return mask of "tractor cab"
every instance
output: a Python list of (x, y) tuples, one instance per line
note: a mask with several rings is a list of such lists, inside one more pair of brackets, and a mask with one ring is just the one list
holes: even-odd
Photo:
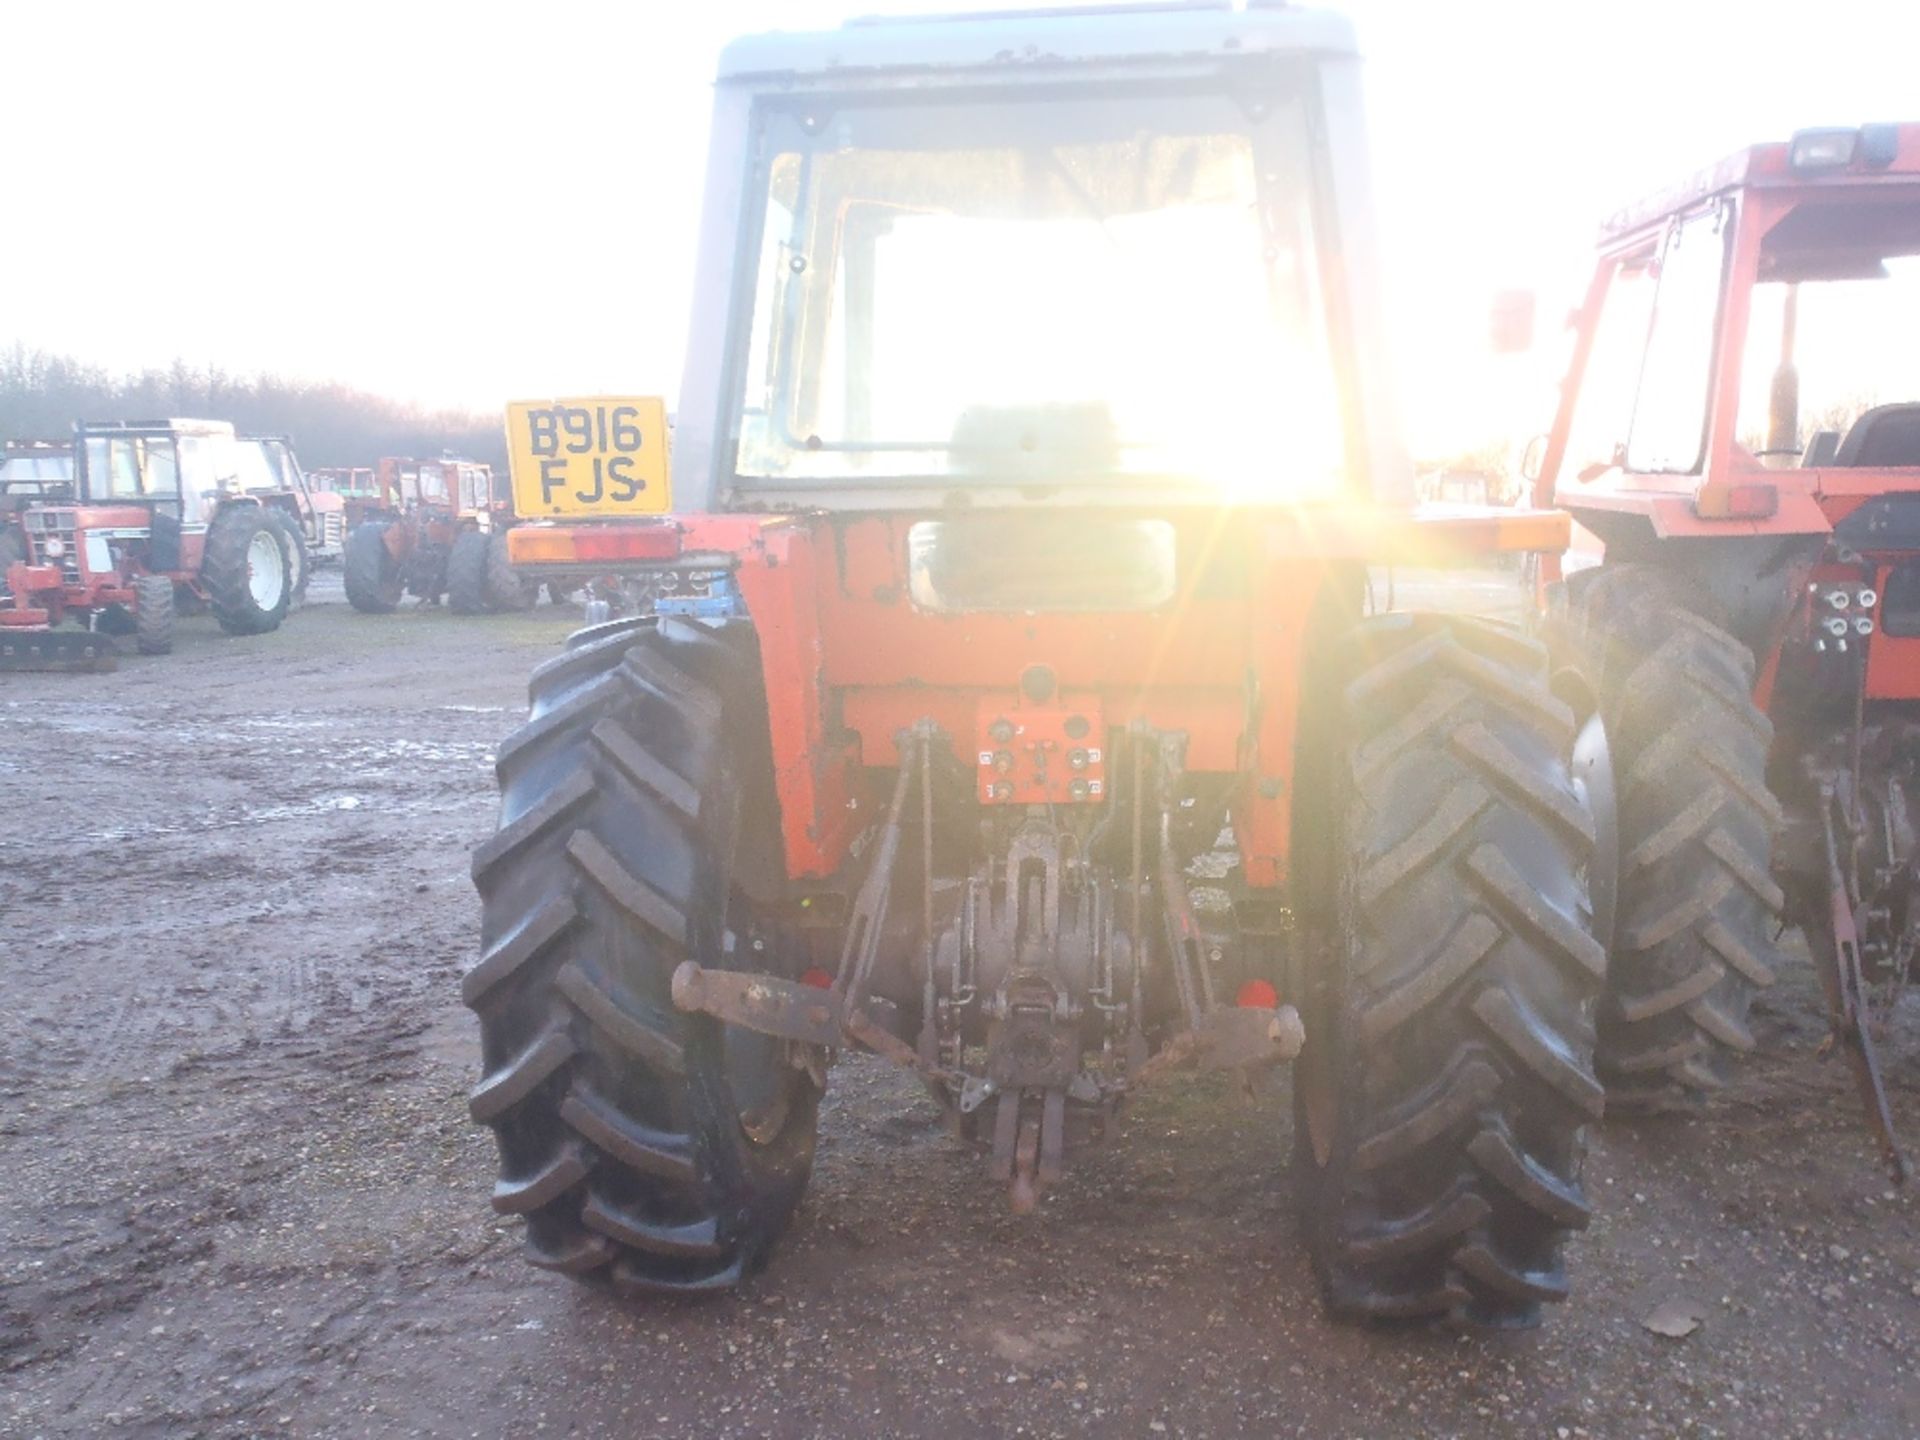
[(71, 497), (74, 476), (73, 450), (69, 442), (26, 440), (7, 442), (0, 454), (0, 514), (21, 509), (32, 500)]
[(1920, 507), (1920, 357), (1909, 340), (1920, 320), (1920, 124), (1804, 131), (1788, 142), (1753, 146), (1608, 221), (1585, 302), (1575, 315), (1572, 366), (1536, 486), (1536, 498), (1568, 509), (1616, 553), (1666, 538), (1725, 538), (1744, 533), (1823, 536), (1876, 495), (1907, 490)]
[(324, 506), (328, 509), (338, 508), (343, 515), (344, 531), (349, 532), (382, 507), (382, 494), (374, 467), (325, 467), (305, 472), (309, 484), (316, 498), (325, 497)]
[(146, 542), (146, 567), (158, 571), (187, 570), (197, 565), (199, 545), (210, 519), (226, 497), (240, 492), (242, 484), (242, 452), (231, 424), (216, 421), (168, 420), (148, 422), (82, 422), (75, 427), (76, 499), (83, 509), (74, 522), (93, 532), (93, 544)]
[(440, 515), (478, 523), (481, 528), (489, 528), (495, 516), (510, 512), (510, 499), (503, 479), (496, 484), (490, 465), (449, 456), (434, 460), (418, 460), (395, 457), (382, 458), (377, 468), (378, 484), (386, 507), (395, 513)]
[[(1030, 509), (1151, 504), (1297, 504), (1356, 495), (1405, 504), (1413, 491), (1382, 369), (1357, 83), (1345, 22), (1310, 11), (1127, 7), (1090, 24), (1060, 12), (1014, 20), (852, 24), (832, 36), (770, 35), (736, 41), (721, 62), (696, 313), (713, 317), (691, 340), (673, 465), (682, 508), (818, 505), (845, 510), (960, 504)], [(995, 64), (1002, 28), (1017, 29), (1030, 66)]]
[(287, 435), (240, 436), (241, 488), (247, 494), (262, 497), (287, 511), (300, 527), (307, 555), (314, 559), (338, 559), (347, 529), (344, 499), (323, 492), (302, 469)]

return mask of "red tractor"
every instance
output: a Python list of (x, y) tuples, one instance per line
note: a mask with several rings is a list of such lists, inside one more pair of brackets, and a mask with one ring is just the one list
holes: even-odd
[(323, 467), (306, 473), (315, 492), (336, 497), (343, 514), (347, 534), (383, 509), (382, 494), (377, 483), (377, 470), (373, 467)]
[[(1384, 383), (1355, 46), (1344, 20), (1296, 8), (1165, 6), (884, 22), (738, 41), (722, 58), (690, 345), (662, 514), (615, 531), (626, 568), (699, 583), (700, 616), (650, 614), (589, 627), (532, 677), (530, 720), (499, 749), (500, 829), (474, 853), (483, 950), (463, 989), (480, 1022), (484, 1073), (469, 1108), (498, 1139), (497, 1211), (524, 1217), (531, 1261), (629, 1294), (682, 1295), (726, 1289), (766, 1258), (807, 1184), (827, 1066), (839, 1050), (866, 1049), (917, 1075), (1023, 1210), (1138, 1089), (1183, 1066), (1254, 1077), (1291, 1059), (1299, 1187), (1326, 1300), (1340, 1315), (1524, 1323), (1568, 1290), (1561, 1241), (1591, 1213), (1581, 1182), (1584, 1128), (1601, 1113), (1591, 1014), (1604, 977), (1612, 850), (1604, 749), (1549, 686), (1544, 649), (1518, 630), (1446, 614), (1377, 613), (1368, 566), (1562, 548), (1564, 515), (1463, 509), (1423, 519)], [(590, 407), (574, 442), (613, 474), (615, 417)], [(602, 558), (603, 533), (582, 524), (576, 555)]]
[(1688, 1103), (1721, 1082), (1725, 1056), (1752, 1047), (1748, 1001), (1775, 971), (1774, 936), (1784, 922), (1803, 929), (1829, 996), (1835, 1042), (1853, 1060), (1890, 1168), (1904, 1178), (1872, 1045), (1872, 998), (1915, 974), (1920, 918), (1920, 376), (1909, 339), (1920, 314), (1920, 125), (1876, 125), (1754, 146), (1610, 221), (1576, 329), (1571, 365), (1535, 489), (1536, 501), (1571, 510), (1596, 547), (1545, 567), (1562, 695), (1604, 716), (1617, 769), (1621, 857), (1617, 937), (1599, 1029), (1599, 1068), (1613, 1105)]
[[(176, 602), (208, 605), (228, 633), (251, 634), (277, 629), (292, 602), (300, 560), (296, 494), (252, 485), (244, 444), (225, 421), (176, 420), (76, 424), (72, 496), (35, 502), (20, 513), (16, 542), (26, 553), (8, 557), (6, 593), (0, 596), (0, 666), (15, 668), (99, 660), (112, 652), (105, 637), (131, 633), (141, 653), (156, 654), (171, 650)], [(61, 628), (66, 620), (81, 621), (82, 629)]]
[(448, 457), (439, 460), (381, 459), (376, 470), (379, 501), (348, 534), (343, 565), (346, 594), (353, 607), (365, 613), (391, 613), (407, 593), (436, 606), (444, 595), (451, 610), (463, 614), (531, 609), (538, 597), (539, 583), (514, 574), (507, 554), (506, 533), (515, 520), (508, 482), (482, 463)]
[(27, 510), (50, 502), (71, 499), (74, 488), (74, 462), (71, 442), (28, 440), (10, 440), (0, 452), (0, 603), (10, 593), (7, 589), (7, 572), (12, 564), (24, 559), (28, 552), (22, 518)]

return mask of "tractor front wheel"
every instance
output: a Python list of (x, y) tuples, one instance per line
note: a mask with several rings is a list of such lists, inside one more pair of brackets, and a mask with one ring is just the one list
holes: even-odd
[(1551, 632), (1563, 664), (1580, 670), (1599, 702), (1619, 770), (1620, 880), (1618, 933), (1599, 1030), (1599, 1070), (1614, 1109), (1686, 1109), (1723, 1083), (1726, 1058), (1754, 1047), (1746, 1017), (1755, 988), (1771, 985), (1783, 893), (1769, 872), (1781, 807), (1766, 783), (1772, 724), (1752, 699), (1755, 660), (1745, 645), (1690, 607), (1678, 581), (1653, 565), (1625, 564), (1587, 572), (1572, 581)]
[(789, 1045), (675, 1010), (669, 979), (683, 961), (734, 969), (782, 951), (750, 900), (768, 868), (767, 837), (779, 835), (760, 663), (751, 630), (669, 622), (611, 629), (542, 666), (532, 678), (530, 721), (499, 748), (500, 830), (474, 852), (473, 875), (482, 899), (482, 956), (463, 981), (463, 997), (481, 1021), (483, 1079), (469, 1100), (472, 1119), (493, 1128), (501, 1157), (494, 1209), (526, 1218), (526, 1252), (532, 1263), (635, 1294), (690, 1294), (726, 1289), (759, 1264), (787, 1225), (811, 1173), (818, 1097), (809, 1066)]
[(138, 652), (145, 655), (163, 655), (172, 652), (175, 611), (175, 587), (170, 577), (162, 575), (140, 575), (133, 580), (135, 641)]
[(1444, 617), (1387, 616), (1355, 632), (1362, 659), (1315, 733), (1300, 803), (1331, 832), (1312, 846), (1301, 985), (1308, 1041), (1295, 1072), (1296, 1142), (1312, 1249), (1329, 1308), (1345, 1317), (1386, 1320), (1450, 1316), (1490, 1326), (1533, 1324), (1543, 1303), (1567, 1296), (1562, 1243), (1591, 1213), (1580, 1183), (1587, 1126), (1602, 1115), (1603, 1091), (1593, 1072), (1593, 1010), (1606, 968), (1589, 894), (1598, 825), (1585, 788), (1572, 769), (1574, 714), (1547, 690), (1544, 650), (1503, 627)]
[(261, 505), (231, 504), (217, 513), (209, 528), (200, 574), (217, 621), (228, 634), (259, 634), (277, 629), (286, 614), (292, 599), (291, 568), (286, 547), (279, 530)]
[(495, 531), (486, 542), (486, 593), (490, 608), (500, 612), (530, 611), (537, 603), (541, 583), (536, 579), (523, 578), (511, 565), (505, 531)]
[(354, 610), (370, 614), (390, 613), (397, 608), (403, 593), (403, 578), (400, 567), (385, 544), (386, 522), (366, 521), (354, 527), (344, 544), (342, 564), (344, 589)]
[(488, 536), (481, 531), (468, 529), (461, 532), (454, 541), (447, 562), (446, 573), (448, 606), (453, 613), (464, 615), (481, 614), (489, 608), (487, 590), (488, 568)]

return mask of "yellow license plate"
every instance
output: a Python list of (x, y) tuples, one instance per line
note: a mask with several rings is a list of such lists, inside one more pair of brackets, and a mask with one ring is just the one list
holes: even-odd
[(665, 402), (656, 397), (594, 397), (579, 399), (510, 402), (507, 409), (507, 440), (515, 510), (523, 518), (644, 515), (665, 513), (671, 506)]

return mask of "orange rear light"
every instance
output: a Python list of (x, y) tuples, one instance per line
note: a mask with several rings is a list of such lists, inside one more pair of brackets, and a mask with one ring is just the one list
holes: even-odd
[(1771, 483), (1751, 482), (1747, 483), (1712, 483), (1701, 486), (1693, 501), (1694, 514), (1703, 519), (1764, 519), (1773, 517), (1779, 510), (1779, 497), (1777, 487)]
[(676, 525), (617, 523), (600, 526), (563, 527), (541, 526), (519, 526), (508, 532), (508, 554), (513, 564), (593, 564), (672, 559), (681, 554), (681, 535)]
[(1242, 985), (1236, 997), (1236, 1006), (1243, 1008), (1258, 1008), (1273, 1009), (1278, 1007), (1278, 996), (1276, 988), (1269, 981), (1253, 978)]

